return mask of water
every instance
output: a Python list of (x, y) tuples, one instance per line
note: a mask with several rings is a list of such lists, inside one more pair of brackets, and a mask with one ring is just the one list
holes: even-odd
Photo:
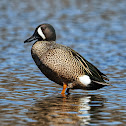
[[(1, 126), (27, 126), (25, 125), (34, 126), (44, 125), (51, 126), (62, 126), (66, 125), (71, 126), (80, 126), (87, 125), (91, 126), (102, 125), (106, 126), (110, 125), (117, 126), (122, 126), (126, 125), (126, 62), (126, 0), (109, 0), (105, 1), (99, 0), (86, 1), (78, 0), (54, 0), (56, 1), (48, 0), (44, 1), (38, 0), (37, 1), (31, 0), (23, 1), (11, 0), (1, 0), (0, 3), (0, 72), (0, 122)], [(109, 77), (111, 86), (102, 88), (98, 90), (93, 91), (77, 90), (73, 90), (69, 96), (65, 98), (61, 97), (60, 93), (62, 89), (62, 87), (48, 80), (39, 70), (36, 66), (31, 57), (30, 51), (32, 42), (24, 45), (23, 41), (29, 37), (33, 32), (36, 26), (42, 23), (50, 23), (55, 27), (57, 34), (57, 43), (66, 45), (77, 51), (89, 61), (99, 68), (104, 73)]]

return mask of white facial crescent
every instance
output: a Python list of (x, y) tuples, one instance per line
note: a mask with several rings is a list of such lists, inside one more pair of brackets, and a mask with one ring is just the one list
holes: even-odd
[(37, 31), (39, 35), (43, 38), (44, 41), (46, 38), (44, 34), (41, 29), (41, 27), (39, 27)]

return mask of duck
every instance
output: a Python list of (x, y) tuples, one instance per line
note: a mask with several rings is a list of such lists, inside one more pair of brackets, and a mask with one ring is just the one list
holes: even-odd
[(71, 48), (61, 44), (56, 43), (56, 33), (54, 27), (49, 24), (45, 23), (38, 26), (37, 27), (31, 37), (24, 41), (24, 43), (26, 43), (34, 41), (34, 43), (32, 46), (31, 51), (31, 55), (35, 63), (43, 74), (50, 80), (62, 86), (63, 88), (61, 94), (69, 93), (69, 90), (72, 89), (94, 90), (95, 90), (99, 89), (105, 86), (109, 86), (110, 85), (108, 82), (109, 80), (107, 76), (103, 73), (96, 67), (77, 52)]

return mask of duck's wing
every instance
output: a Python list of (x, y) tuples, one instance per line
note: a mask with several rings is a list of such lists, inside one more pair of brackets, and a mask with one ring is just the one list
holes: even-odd
[(78, 53), (72, 49), (70, 47), (69, 50), (72, 54), (80, 63), (83, 67), (85, 72), (89, 77), (90, 75), (91, 80), (96, 83), (104, 85), (111, 85), (104, 80), (110, 81), (109, 80), (105, 74), (104, 74), (99, 70), (92, 64), (85, 59)]

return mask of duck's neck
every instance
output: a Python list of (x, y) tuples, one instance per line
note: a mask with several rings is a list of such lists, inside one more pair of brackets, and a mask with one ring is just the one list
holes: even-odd
[(32, 55), (37, 55), (39, 58), (50, 49), (52, 48), (55, 43), (55, 41), (38, 41), (34, 43), (31, 50)]

